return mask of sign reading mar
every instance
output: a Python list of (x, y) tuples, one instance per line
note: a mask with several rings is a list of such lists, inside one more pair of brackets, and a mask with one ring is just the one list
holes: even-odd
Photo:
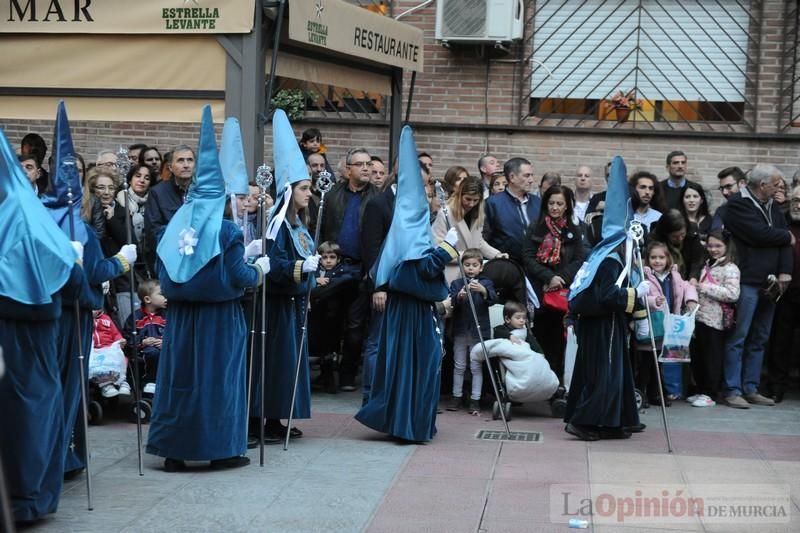
[(91, 0), (39, 0), (9, 0), (8, 22), (64, 22), (68, 21), (77, 22), (94, 22), (90, 10)]

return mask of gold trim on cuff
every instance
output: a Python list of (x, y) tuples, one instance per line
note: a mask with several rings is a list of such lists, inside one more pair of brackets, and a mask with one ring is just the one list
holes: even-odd
[(299, 260), (297, 261), (296, 261), (293, 273), (293, 278), (295, 282), (296, 283), (301, 283), (302, 279), (302, 269), (303, 261)]
[(445, 241), (442, 241), (439, 245), (439, 247), (446, 251), (450, 256), (452, 260), (458, 258), (458, 252), (455, 248)]
[(130, 269), (130, 265), (125, 258), (121, 253), (117, 253), (114, 257), (118, 259), (123, 267), (123, 273), (127, 273)]
[(635, 289), (631, 288), (627, 288), (627, 302), (625, 310), (625, 313), (629, 314), (633, 312), (635, 305), (636, 297), (636, 293)]

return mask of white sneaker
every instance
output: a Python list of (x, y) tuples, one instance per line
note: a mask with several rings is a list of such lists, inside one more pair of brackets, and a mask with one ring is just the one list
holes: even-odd
[(686, 401), (691, 404), (692, 404), (698, 399), (704, 396), (705, 395), (699, 394), (694, 394), (696, 395), (692, 395), (686, 398)]
[(131, 390), (130, 385), (126, 382), (122, 382), (119, 386), (119, 394), (125, 396), (130, 396), (131, 394)]
[(709, 397), (705, 395), (699, 395), (699, 398), (695, 399), (691, 404), (692, 406), (697, 407), (708, 407), (715, 406), (716, 402)]
[(115, 397), (119, 395), (119, 391), (111, 384), (106, 384), (108, 385), (103, 386), (101, 390), (101, 395), (105, 398), (111, 398)]
[(150, 382), (152, 383), (146, 383), (143, 389), (143, 393), (146, 394), (155, 394), (156, 387), (155, 383)]

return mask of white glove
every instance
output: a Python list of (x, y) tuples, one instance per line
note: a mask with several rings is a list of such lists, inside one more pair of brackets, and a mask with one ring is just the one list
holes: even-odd
[(77, 241), (71, 241), (71, 244), (78, 256), (78, 260), (81, 261), (83, 260), (83, 254), (84, 248), (81, 242)]
[(642, 298), (646, 297), (649, 293), (650, 289), (650, 282), (646, 280), (640, 282), (636, 289), (636, 295), (638, 298)]
[(635, 321), (636, 337), (639, 338), (646, 338), (649, 334), (649, 325), (647, 319), (645, 319)]
[(110, 281), (105, 281), (101, 283), (102, 288), (102, 292), (104, 295), (108, 295), (110, 291)]
[(268, 256), (264, 256), (256, 259), (255, 263), (262, 271), (263, 275), (267, 275), (270, 271), (270, 260)]
[(262, 239), (253, 239), (245, 248), (245, 258), (257, 257), (262, 255)]
[(448, 231), (444, 238), (444, 242), (447, 242), (451, 247), (455, 248), (459, 241), (457, 229), (455, 227), (451, 227)]
[(129, 265), (133, 265), (138, 257), (136, 245), (131, 244), (123, 245), (118, 253), (123, 256)]
[(314, 255), (305, 259), (302, 265), (302, 273), (308, 273), (315, 272), (318, 268), (319, 263), (320, 259), (320, 255)]

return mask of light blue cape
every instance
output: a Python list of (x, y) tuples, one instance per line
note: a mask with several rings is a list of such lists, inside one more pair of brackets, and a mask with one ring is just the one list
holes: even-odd
[(189, 188), (185, 202), (174, 215), (167, 226), (157, 248), (158, 255), (173, 282), (184, 283), (190, 280), (196, 273), (221, 252), (219, 235), (222, 224), (225, 202), (225, 184), (219, 160), (210, 105), (203, 108), (197, 159), (196, 174)]
[(387, 283), (392, 270), (404, 261), (419, 259), (433, 246), (431, 234), (430, 213), (412, 129), (405, 125), (401, 131), (399, 153), (399, 167), (395, 205), (391, 225), (378, 260), (375, 282), (378, 287)]
[(65, 234), (57, 226), (37, 197), (5, 135), (0, 128), (0, 236), (0, 295), (26, 305), (41, 305), (51, 303), (53, 294), (59, 291), (68, 280), (77, 255)]
[[(85, 245), (88, 239), (87, 229), (80, 216), (81, 202), (83, 196), (82, 185), (76, 168), (64, 164), (66, 159), (75, 157), (75, 153), (65, 105), (62, 99), (58, 105), (54, 134), (49, 188), (42, 197), (41, 200), (52, 218), (65, 234)], [(71, 189), (73, 204), (71, 210), (69, 207), (68, 193)], [(72, 230), (70, 226), (70, 217), (72, 221)]]

